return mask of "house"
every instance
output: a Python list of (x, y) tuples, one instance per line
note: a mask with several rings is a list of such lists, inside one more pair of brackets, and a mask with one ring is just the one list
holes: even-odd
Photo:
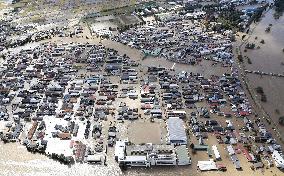
[(227, 149), (229, 153), (229, 155), (234, 155), (235, 153), (234, 149), (233, 149), (232, 145), (228, 145), (230, 146), (227, 146)]
[(100, 163), (100, 165), (103, 161), (104, 156), (101, 154), (96, 154), (92, 155), (88, 155), (86, 158), (86, 162), (91, 163)]
[(115, 159), (118, 163), (120, 160), (123, 160), (125, 156), (126, 142), (127, 141), (116, 141), (115, 150)]
[(243, 148), (243, 153), (249, 162), (255, 162), (255, 158), (253, 154), (249, 153), (248, 150), (244, 149)]
[(31, 140), (32, 139), (35, 132), (37, 128), (38, 124), (38, 122), (33, 122), (33, 124), (28, 133), (28, 139)]
[(162, 110), (160, 109), (153, 109), (149, 111), (151, 112), (150, 113), (152, 117), (158, 118), (162, 118)]
[(207, 161), (198, 161), (197, 166), (199, 169), (199, 170), (204, 171), (216, 170), (218, 169), (216, 164), (212, 158), (211, 160)]
[(74, 146), (74, 147), (73, 151), (75, 156), (75, 160), (78, 162), (83, 162), (85, 157), (86, 149), (86, 145), (81, 142), (75, 141)]
[(127, 166), (139, 166), (150, 167), (150, 164), (148, 160), (147, 162), (147, 157), (145, 156), (126, 156), (123, 160), (123, 164)]
[(233, 165), (234, 164), (236, 169), (241, 169), (240, 161), (238, 159), (236, 155), (236, 154), (232, 155), (231, 156), (231, 160), (233, 161)]
[(71, 139), (71, 134), (69, 133), (59, 133), (58, 136), (61, 140), (67, 140)]
[(217, 160), (221, 160), (221, 158), (220, 154), (216, 145), (214, 145), (213, 144), (212, 149), (214, 153), (216, 161)]
[(168, 117), (174, 117), (185, 118), (186, 116), (186, 111), (180, 111), (175, 110), (167, 112)]
[(275, 163), (275, 166), (279, 168), (284, 169), (284, 161), (283, 156), (281, 156), (279, 152), (276, 150), (275, 149), (272, 155), (272, 157)]
[(130, 90), (128, 93), (128, 97), (132, 99), (134, 99), (138, 98), (138, 93), (134, 90)]

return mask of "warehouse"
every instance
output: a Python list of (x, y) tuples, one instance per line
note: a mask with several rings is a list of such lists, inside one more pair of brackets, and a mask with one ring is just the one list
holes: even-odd
[(181, 145), (179, 146), (178, 146), (174, 149), (176, 149), (177, 159), (177, 164), (180, 165), (187, 165), (191, 164), (191, 159), (188, 154), (188, 150), (185, 145)]
[(187, 143), (187, 138), (184, 127), (183, 120), (178, 117), (169, 117), (167, 125), (168, 127), (169, 141), (173, 144), (175, 144), (180, 145), (178, 144), (186, 145)]

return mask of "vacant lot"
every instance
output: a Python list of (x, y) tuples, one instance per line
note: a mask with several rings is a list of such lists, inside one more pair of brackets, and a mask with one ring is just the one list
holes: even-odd
[(157, 144), (161, 144), (161, 129), (159, 124), (157, 123), (143, 122), (133, 122), (135, 123), (131, 123), (128, 128), (128, 137), (131, 142), (136, 144), (149, 143)]

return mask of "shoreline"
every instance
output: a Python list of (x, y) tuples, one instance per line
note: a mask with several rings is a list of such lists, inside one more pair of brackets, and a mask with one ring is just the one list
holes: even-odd
[[(249, 35), (245, 33), (242, 35), (247, 35), (244, 40), (243, 40), (239, 38), (240, 41), (238, 41), (236, 43), (237, 45), (234, 51), (236, 50), (236, 61), (240, 69), (239, 69), (241, 72), (241, 77), (244, 83), (252, 101), (253, 101), (254, 107), (258, 107), (257, 108), (259, 111), (261, 117), (257, 117), (260, 118), (267, 118), (269, 119), (265, 121), (267, 125), (272, 129), (270, 130), (276, 132), (276, 135), (281, 142), (281, 145), (284, 146), (284, 142), (283, 137), (279, 131), (281, 129), (278, 129), (274, 130), (273, 128), (278, 126), (277, 121), (276, 123), (272, 116), (267, 112), (262, 104), (262, 102), (253, 95), (257, 95), (257, 94), (254, 88), (251, 87), (250, 79), (248, 77), (248, 73), (245, 72), (245, 70), (246, 64), (244, 60), (241, 64), (238, 60), (237, 57), (239, 54), (243, 56), (246, 54), (243, 52), (244, 48), (244, 45), (249, 42), (250, 38), (253, 37), (254, 32), (258, 25), (260, 25), (264, 17), (271, 11), (271, 12), (275, 10), (272, 8), (268, 8), (270, 9), (266, 11), (264, 15), (260, 20), (259, 22), (253, 24), (252, 30), (250, 26)], [(274, 127), (271, 127), (271, 121)], [(269, 76), (270, 78), (268, 79), (271, 79), (271, 76)]]

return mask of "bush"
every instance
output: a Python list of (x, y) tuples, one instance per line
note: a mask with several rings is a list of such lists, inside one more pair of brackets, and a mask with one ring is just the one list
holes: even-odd
[(262, 44), (266, 43), (265, 42), (263, 39), (259, 42)]
[(248, 64), (252, 64), (251, 60), (252, 59), (248, 58)]
[(255, 44), (253, 43), (250, 43), (246, 44), (245, 48), (248, 49), (254, 49), (255, 48)]
[(263, 102), (267, 102), (267, 99), (265, 94), (262, 94), (261, 97), (261, 101)]
[(268, 27), (265, 29), (265, 32), (268, 32), (266, 33), (270, 32), (271, 28), (272, 27)]
[(238, 55), (238, 60), (239, 62), (243, 62), (243, 56), (242, 55)]
[(256, 92), (260, 94), (264, 94), (263, 88), (259, 86), (259, 87), (256, 88)]
[(275, 5), (274, 3), (275, 7), (275, 12), (274, 16), (278, 17), (279, 19), (280, 15), (281, 17), (284, 11), (284, 1), (282, 0), (275, 0)]

